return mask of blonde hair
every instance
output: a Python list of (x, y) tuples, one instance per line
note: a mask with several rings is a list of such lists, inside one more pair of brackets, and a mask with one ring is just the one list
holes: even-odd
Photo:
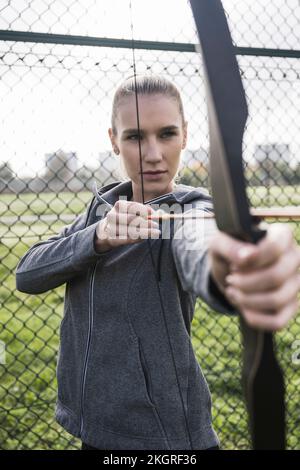
[(179, 91), (173, 83), (167, 79), (156, 75), (138, 75), (135, 80), (134, 76), (128, 78), (118, 86), (115, 92), (112, 106), (111, 125), (113, 133), (117, 135), (116, 121), (120, 102), (125, 98), (136, 94), (146, 95), (161, 94), (175, 100), (178, 105), (179, 111), (182, 118), (182, 122), (184, 125), (185, 119), (183, 105)]

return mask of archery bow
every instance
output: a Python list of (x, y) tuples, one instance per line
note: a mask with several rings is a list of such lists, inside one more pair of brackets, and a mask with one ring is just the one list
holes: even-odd
[[(246, 98), (224, 10), (220, 0), (190, 0), (193, 14), (199, 38), (204, 66), (207, 96), (210, 142), (210, 175), (215, 216), (218, 228), (232, 236), (245, 241), (256, 243), (265, 236), (265, 232), (259, 228), (255, 219), (251, 216), (245, 188), (242, 155), (243, 136), (248, 115)], [(258, 331), (249, 327), (240, 316), (244, 346), (243, 369), (243, 383), (248, 412), (253, 449), (285, 449), (285, 417), (284, 384), (282, 372), (275, 355), (273, 336), (272, 332)]]

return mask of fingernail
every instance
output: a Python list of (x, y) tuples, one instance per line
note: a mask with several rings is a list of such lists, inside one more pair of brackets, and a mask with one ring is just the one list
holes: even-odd
[(231, 274), (230, 274), (226, 276), (225, 280), (228, 285), (232, 285), (235, 284), (237, 279), (235, 278), (237, 277)]
[(249, 247), (244, 247), (238, 250), (238, 255), (240, 259), (245, 259), (249, 257), (253, 253), (253, 249)]

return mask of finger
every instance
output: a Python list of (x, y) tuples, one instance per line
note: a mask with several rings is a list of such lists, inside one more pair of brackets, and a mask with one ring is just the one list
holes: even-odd
[(210, 244), (210, 248), (211, 254), (215, 257), (220, 260), (224, 260), (231, 266), (236, 269), (235, 266), (242, 268), (244, 264), (258, 253), (258, 249), (256, 245), (238, 240), (222, 232), (218, 232), (211, 240)]
[(297, 312), (299, 307), (299, 303), (297, 301), (293, 301), (281, 309), (282, 310), (275, 315), (272, 315), (258, 312), (247, 309), (241, 312), (245, 320), (250, 327), (261, 330), (270, 331), (279, 331), (286, 327), (289, 321), (295, 316)]
[(141, 217), (131, 213), (114, 212), (112, 211), (111, 213), (107, 215), (107, 217), (110, 223), (116, 225), (137, 226), (158, 228), (160, 226), (159, 225), (156, 221)]
[(281, 224), (273, 224), (269, 228), (266, 236), (257, 244), (253, 244), (239, 241), (223, 233), (218, 232), (216, 236), (211, 242), (211, 249), (214, 255), (227, 260), (233, 271), (240, 270), (246, 271), (250, 269), (259, 268), (270, 265), (294, 244), (292, 230), (287, 225)]
[(133, 238), (135, 239), (139, 237), (139, 233), (143, 233), (144, 234), (153, 231), (154, 233), (158, 233), (160, 234), (161, 232), (157, 226), (144, 227), (138, 226), (129, 226), (126, 224), (119, 224), (117, 225), (108, 225), (106, 231), (108, 235), (111, 240), (119, 238), (120, 239)]
[(114, 206), (117, 212), (121, 213), (139, 215), (145, 218), (148, 218), (146, 217), (154, 211), (151, 207), (152, 206), (142, 204), (137, 202), (127, 201), (123, 200), (119, 200)]
[(131, 227), (133, 228), (129, 228), (128, 233), (129, 238), (133, 239), (134, 240), (141, 239), (154, 238), (156, 239), (160, 237), (161, 231), (157, 229), (153, 229), (141, 228)]
[(290, 277), (298, 271), (300, 263), (299, 247), (293, 247), (288, 253), (282, 256), (275, 265), (265, 268), (261, 268), (260, 270), (253, 272), (245, 272), (241, 271), (230, 274), (226, 277), (226, 282), (228, 286), (236, 287), (246, 293), (254, 291), (262, 292), (278, 288)]
[(108, 233), (108, 237), (110, 241), (114, 241), (115, 242), (121, 240), (127, 243), (133, 242), (142, 239), (152, 238), (157, 239), (161, 236), (161, 231), (157, 229), (140, 229), (132, 228), (130, 230), (127, 226), (123, 226), (124, 230), (113, 233), (112, 234)]
[(110, 239), (113, 240), (118, 238), (120, 239), (124, 239), (128, 238), (128, 227), (127, 223), (121, 223), (119, 219), (119, 216), (115, 213), (107, 217), (107, 225), (106, 232), (107, 232)]
[(225, 293), (229, 300), (240, 308), (256, 310), (278, 310), (291, 301), (296, 298), (300, 287), (300, 282), (299, 275), (296, 274), (286, 282), (278, 289), (261, 293), (256, 293), (252, 294), (246, 293), (238, 289), (230, 287), (225, 289)]
[(133, 227), (150, 228), (154, 228), (158, 229), (159, 227), (159, 223), (153, 220), (142, 218), (144, 217), (132, 215), (133, 218), (132, 219), (128, 224), (128, 226)]
[(268, 266), (272, 264), (291, 248), (294, 244), (293, 232), (289, 226), (281, 223), (282, 224), (273, 224), (269, 226), (266, 236), (257, 244), (258, 250), (253, 263), (256, 268), (264, 267)]

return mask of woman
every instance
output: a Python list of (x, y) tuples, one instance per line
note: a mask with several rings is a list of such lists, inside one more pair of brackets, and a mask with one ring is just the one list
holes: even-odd
[[(186, 146), (187, 128), (181, 99), (175, 85), (159, 77), (144, 76), (126, 80), (116, 91), (113, 103), (112, 122), (109, 134), (114, 152), (121, 157), (129, 181), (111, 184), (101, 189), (84, 213), (58, 235), (35, 245), (24, 255), (17, 268), (17, 288), (24, 292), (38, 294), (66, 283), (64, 317), (61, 326), (61, 342), (57, 369), (58, 389), (56, 420), (69, 432), (83, 441), (83, 449), (202, 449), (218, 448), (219, 442), (211, 424), (211, 401), (208, 387), (194, 354), (189, 336), (196, 298), (200, 295), (213, 309), (226, 313), (240, 311), (251, 326), (275, 331), (284, 327), (297, 311), (300, 255), (289, 228), (283, 225), (273, 225), (264, 239), (257, 247), (238, 241), (218, 232), (211, 221), (201, 218), (195, 228), (194, 220), (187, 218), (166, 227), (155, 222), (154, 215), (158, 206), (177, 211), (195, 211), (200, 215), (212, 209), (211, 201), (205, 190), (175, 184), (181, 151)], [(138, 120), (135, 90), (138, 98)], [(274, 315), (268, 314), (271, 305)]]

